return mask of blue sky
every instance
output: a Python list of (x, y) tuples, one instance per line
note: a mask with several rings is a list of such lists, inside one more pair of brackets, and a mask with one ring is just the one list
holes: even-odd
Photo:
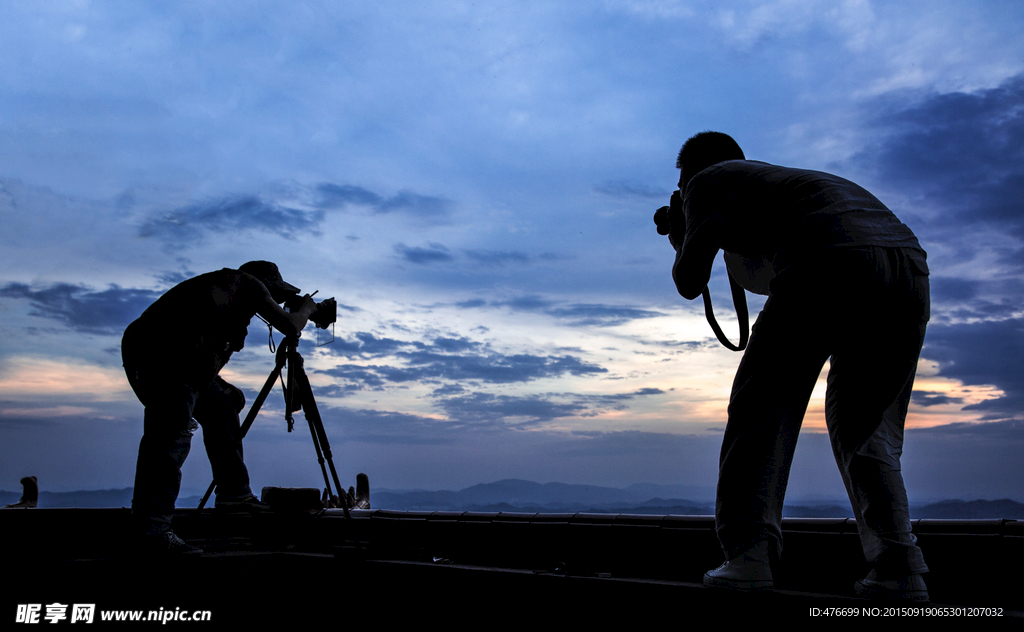
[[(752, 159), (837, 173), (869, 188), (920, 236), (932, 267), (933, 313), (908, 424), (905, 473), (912, 498), (1024, 498), (1018, 455), (1024, 443), (1024, 287), (1024, 39), (1024, 5), (1006, 2), (612, 2), (219, 3), (4, 2), (0, 36), (0, 313), (0, 488), (15, 489), (21, 475), (36, 474), (45, 490), (130, 487), (143, 415), (120, 370), (120, 333), (161, 291), (192, 275), (257, 259), (277, 261), (287, 281), (341, 304), (335, 344), (303, 349), (343, 478), (365, 470), (376, 487), (454, 488), (508, 477), (620, 486), (641, 482), (713, 486), (731, 378), (740, 357), (714, 342), (700, 306), (677, 297), (670, 276), (673, 252), (650, 220), (676, 183), (675, 155), (685, 138), (707, 128), (731, 133)], [(273, 398), (245, 444), (255, 485), (318, 485), (319, 472), (305, 433), (288, 434)], [(809, 410), (793, 473), (792, 495), (843, 495), (823, 434), (823, 376)], [(253, 396), (273, 365), (259, 321), (223, 375)], [(185, 492), (205, 487), (210, 472), (198, 436), (183, 475)], [(720, 261), (711, 283), (727, 331), (735, 331)]]

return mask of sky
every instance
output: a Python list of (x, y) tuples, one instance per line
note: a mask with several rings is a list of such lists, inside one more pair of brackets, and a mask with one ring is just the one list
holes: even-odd
[[(746, 0), (741, 2), (425, 2), (1, 2), (0, 57), (0, 489), (17, 490), (20, 477), (35, 474), (44, 492), (130, 487), (144, 412), (123, 376), (119, 347), (124, 328), (164, 291), (190, 276), (259, 259), (276, 261), (286, 281), (340, 303), (334, 343), (318, 347), (310, 326), (301, 347), (343, 481), (366, 471), (373, 487), (451, 489), (507, 478), (623, 487), (638, 482), (714, 487), (731, 379), (741, 356), (719, 346), (704, 319), (703, 306), (677, 296), (670, 273), (674, 253), (650, 220), (677, 184), (676, 154), (684, 139), (706, 128), (730, 133), (751, 159), (836, 173), (868, 188), (913, 229), (930, 256), (932, 315), (910, 409), (903, 464), (911, 500), (1024, 497), (1019, 454), (1024, 447), (1024, 43), (1024, 4), (1014, 2)], [(323, 485), (307, 432), (287, 433), (276, 390), (244, 443), (254, 487)], [(806, 416), (791, 479), (791, 498), (843, 498), (843, 488), (824, 433), (825, 366)], [(263, 324), (254, 319), (246, 344), (221, 374), (253, 398), (274, 365)], [(198, 433), (183, 471), (183, 495), (204, 490), (211, 476)], [(721, 259), (710, 284), (722, 326), (737, 338)], [(753, 315), (764, 300), (748, 294)]]

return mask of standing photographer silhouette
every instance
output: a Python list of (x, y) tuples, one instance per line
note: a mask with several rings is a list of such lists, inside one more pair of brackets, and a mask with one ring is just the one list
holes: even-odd
[(716, 531), (727, 562), (704, 575), (706, 586), (748, 589), (773, 587), (771, 564), (781, 556), (783, 503), (795, 445), (809, 398), (824, 362), (831, 359), (826, 398), (826, 420), (834, 454), (854, 511), (864, 554), (873, 570), (854, 586), (860, 595), (916, 601), (929, 599), (921, 574), (928, 570), (911, 528), (907, 498), (900, 465), (906, 416), (929, 313), (929, 288), (926, 255), (913, 232), (868, 191), (835, 175), (748, 161), (732, 137), (716, 132), (702, 132), (687, 140), (678, 156), (679, 188), (670, 206), (657, 210), (655, 221), (677, 251), (672, 274), (680, 295), (693, 300), (705, 290), (717, 252), (723, 249), (730, 276), (743, 287), (769, 296), (754, 325), (733, 384), (721, 454), (716, 506)]
[[(157, 554), (200, 554), (202, 550), (184, 543), (171, 529), (171, 520), (181, 481), (181, 468), (190, 450), (192, 433), (198, 427), (192, 417), (202, 425), (204, 442), (218, 486), (215, 506), (226, 508), (258, 508), (263, 505), (252, 494), (243, 457), (238, 415), (245, 403), (244, 393), (217, 375), (235, 351), (242, 349), (251, 317), (257, 314), (286, 336), (298, 336), (318, 305), (307, 295), (298, 300), (299, 289), (283, 281), (275, 263), (252, 260), (236, 270), (226, 268), (189, 279), (170, 289), (128, 326), (122, 340), (122, 359), (130, 385), (145, 409), (144, 432), (139, 448), (132, 508), (132, 527), (142, 551)], [(292, 299), (296, 305), (286, 312), (279, 304)]]

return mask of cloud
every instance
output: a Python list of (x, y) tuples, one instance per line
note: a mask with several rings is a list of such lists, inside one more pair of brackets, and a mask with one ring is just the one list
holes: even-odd
[(517, 311), (543, 311), (554, 304), (553, 302), (536, 295), (527, 295), (505, 300), (489, 302), (491, 306), (507, 307)]
[[(1010, 78), (998, 87), (971, 93), (936, 94), (909, 108), (889, 101), (874, 104), (884, 111), (875, 122), (884, 139), (878, 147), (872, 147), (854, 156), (852, 162), (873, 172), (879, 180), (896, 190), (908, 192), (926, 206), (941, 210), (942, 214), (934, 218), (944, 227), (953, 227), (962, 235), (969, 227), (991, 227), (1024, 239), (1024, 217), (1020, 202), (1024, 197), (1024, 73)], [(1009, 256), (1005, 260), (1019, 265), (1021, 261)]]
[(294, 238), (301, 234), (319, 235), (319, 228), (325, 216), (322, 210), (299, 210), (264, 201), (258, 197), (249, 195), (238, 195), (189, 205), (150, 219), (139, 228), (140, 237), (152, 237), (165, 242), (175, 250), (189, 243), (201, 243), (207, 233), (237, 233), (254, 230), (277, 234), (287, 238)]
[[(528, 254), (518, 251), (504, 251), (477, 249), (466, 249), (461, 252), (472, 264), (465, 264), (468, 269), (475, 269), (481, 266), (492, 267), (503, 267), (513, 264), (529, 264), (535, 259)], [(401, 243), (395, 245), (394, 249), (403, 259), (416, 264), (429, 264), (456, 261), (457, 255), (441, 243), (428, 243), (428, 247), (411, 247)], [(548, 261), (549, 257), (541, 254), (537, 259)]]
[(390, 198), (384, 200), (374, 207), (377, 213), (385, 213), (400, 212), (422, 218), (435, 218), (447, 215), (453, 204), (449, 200), (439, 197), (421, 195), (408, 191), (403, 191)]
[(433, 394), (437, 399), (437, 404), (453, 421), (508, 424), (510, 419), (521, 420), (512, 425), (519, 426), (532, 425), (567, 417), (592, 417), (604, 410), (621, 410), (625, 408), (624, 402), (640, 397), (662, 394), (663, 390), (655, 388), (645, 388), (629, 393), (605, 395), (585, 395), (569, 393), (519, 396), (478, 392), (463, 395), (466, 389), (458, 388), (449, 390), (436, 389)]
[(162, 293), (150, 290), (123, 288), (113, 285), (102, 291), (94, 291), (86, 286), (59, 283), (43, 289), (33, 290), (30, 286), (19, 283), (10, 283), (0, 289), (0, 296), (8, 298), (27, 299), (32, 307), (31, 315), (60, 321), (77, 332), (110, 335), (120, 335), (131, 321), (137, 318)]
[(510, 263), (526, 263), (530, 261), (530, 257), (524, 253), (513, 251), (470, 250), (463, 251), (467, 257), (477, 263), (490, 266), (504, 266)]
[(568, 326), (599, 326), (603, 327), (620, 325), (633, 320), (664, 316), (661, 312), (629, 306), (588, 303), (580, 303), (560, 305), (551, 300), (536, 296), (528, 295), (510, 299), (486, 302), (478, 301), (460, 303), (460, 307), (481, 307), (487, 305), (495, 307), (504, 307), (517, 311), (543, 313), (566, 321)]
[(1024, 408), (1024, 363), (1020, 362), (1024, 354), (1024, 317), (1004, 320), (930, 326), (926, 338), (926, 345), (922, 354), (929, 359), (939, 362), (941, 375), (957, 379), (968, 385), (994, 385), (1005, 393), (1004, 397), (985, 401), (965, 407), (965, 409), (985, 411), (987, 419), (1021, 418), (1021, 412)]
[(57, 405), (55, 398), (72, 398), (76, 404), (121, 400), (131, 391), (123, 370), (117, 368), (100, 366), (69, 358), (16, 357), (5, 358), (0, 373), (0, 398), (9, 398), (13, 401), (0, 401), (0, 408), (24, 408), (26, 398), (43, 398), (44, 406)]
[(328, 350), (350, 358), (361, 357), (378, 357), (392, 354), (413, 344), (409, 342), (388, 338), (379, 338), (368, 332), (358, 332), (354, 333), (355, 340), (351, 341), (339, 338), (335, 342)]
[(328, 183), (323, 183), (313, 188), (318, 195), (317, 204), (320, 208), (334, 209), (341, 208), (350, 204), (373, 206), (381, 203), (384, 199), (378, 194), (358, 186), (350, 185), (340, 185)]
[(957, 437), (963, 438), (970, 437), (981, 439), (990, 439), (1002, 442), (1020, 443), (1024, 438), (1024, 420), (1017, 419), (979, 423), (954, 423), (924, 428), (916, 428), (908, 432), (918, 433), (927, 435)]
[(361, 383), (370, 388), (378, 388), (389, 382), (396, 383), (447, 380), (460, 381), (471, 380), (495, 384), (522, 383), (544, 378), (558, 377), (565, 374), (580, 376), (606, 373), (607, 369), (572, 356), (543, 356), (527, 354), (504, 355), (495, 353), (454, 355), (427, 351), (396, 352), (397, 357), (405, 362), (408, 366), (343, 364), (320, 372), (352, 382)]
[(499, 354), (487, 354), (448, 355), (426, 351), (402, 352), (397, 355), (422, 372), (424, 376), (457, 380), (478, 380), (491, 383), (503, 383), (524, 382), (567, 374), (578, 376), (606, 373), (607, 369), (584, 361), (574, 356), (543, 356), (528, 354), (503, 355)]
[(318, 372), (344, 380), (349, 384), (371, 389), (380, 389), (389, 383), (455, 381), (460, 383), (468, 380), (496, 384), (519, 383), (565, 375), (582, 376), (607, 373), (607, 369), (570, 355), (503, 354), (492, 351), (488, 345), (463, 337), (437, 336), (428, 341), (406, 341), (376, 336), (368, 332), (357, 332), (353, 340), (337, 339), (331, 352), (351, 359), (394, 358), (404, 364), (341, 364)]
[(515, 396), (477, 392), (470, 395), (451, 397), (440, 400), (439, 405), (451, 419), (462, 422), (498, 422), (513, 418), (526, 418), (527, 421), (517, 425), (531, 425), (559, 418), (577, 416), (589, 409), (581, 402), (557, 402), (539, 395)]
[(663, 188), (645, 185), (633, 182), (617, 181), (609, 181), (593, 187), (596, 192), (613, 197), (620, 198), (638, 198), (646, 200), (664, 199), (666, 204), (671, 193)]
[[(940, 316), (948, 320), (1000, 320), (1014, 317), (1024, 311), (1024, 278), (980, 279), (972, 279), (936, 276), (932, 275), (931, 282), (933, 303), (938, 303), (942, 308)], [(991, 272), (1001, 274), (1005, 272), (1005, 266)]]
[(604, 327), (620, 325), (633, 320), (657, 317), (664, 315), (660, 312), (632, 307), (595, 304), (574, 304), (566, 307), (552, 308), (545, 312), (556, 317), (568, 320), (569, 326), (600, 326)]
[(438, 219), (449, 214), (453, 206), (452, 201), (442, 197), (422, 195), (408, 190), (402, 191), (391, 197), (386, 197), (362, 187), (353, 185), (341, 185), (329, 183), (322, 183), (314, 187), (316, 204), (319, 208), (336, 209), (350, 205), (367, 206), (376, 214), (401, 213), (422, 219)]
[(912, 401), (914, 405), (924, 407), (949, 404), (959, 404), (963, 402), (963, 398), (952, 397), (940, 392), (920, 391), (914, 390), (912, 394)]
[(460, 438), (453, 430), (453, 425), (443, 420), (411, 414), (369, 409), (358, 409), (342, 407), (325, 407), (324, 420), (332, 426), (329, 431), (332, 435), (338, 430), (346, 442), (354, 441), (378, 444), (404, 444), (417, 446), (434, 445), (445, 445), (458, 442)]
[(167, 271), (155, 274), (154, 277), (164, 285), (169, 286), (174, 286), (197, 275), (197, 273), (186, 270), (182, 271)]
[(394, 250), (400, 257), (409, 262), (415, 264), (420, 265), (449, 262), (454, 260), (454, 256), (447, 247), (437, 243), (430, 243), (427, 248), (415, 247), (409, 247), (402, 243), (394, 245)]
[(332, 384), (325, 386), (318, 386), (316, 389), (316, 396), (340, 398), (346, 397), (362, 390), (361, 387), (355, 384), (350, 384), (342, 385)]

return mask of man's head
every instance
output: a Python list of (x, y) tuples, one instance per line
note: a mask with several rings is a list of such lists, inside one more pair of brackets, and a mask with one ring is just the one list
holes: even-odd
[(687, 184), (692, 177), (701, 171), (717, 163), (728, 160), (744, 160), (745, 156), (742, 150), (733, 138), (723, 133), (710, 131), (704, 131), (693, 136), (685, 142), (678, 155), (676, 166), (681, 170), (679, 184), (680, 189), (684, 192)]
[(259, 279), (270, 292), (275, 302), (281, 303), (291, 296), (299, 293), (300, 289), (287, 283), (283, 280), (276, 264), (268, 261), (250, 261), (239, 267), (239, 271), (247, 273)]

